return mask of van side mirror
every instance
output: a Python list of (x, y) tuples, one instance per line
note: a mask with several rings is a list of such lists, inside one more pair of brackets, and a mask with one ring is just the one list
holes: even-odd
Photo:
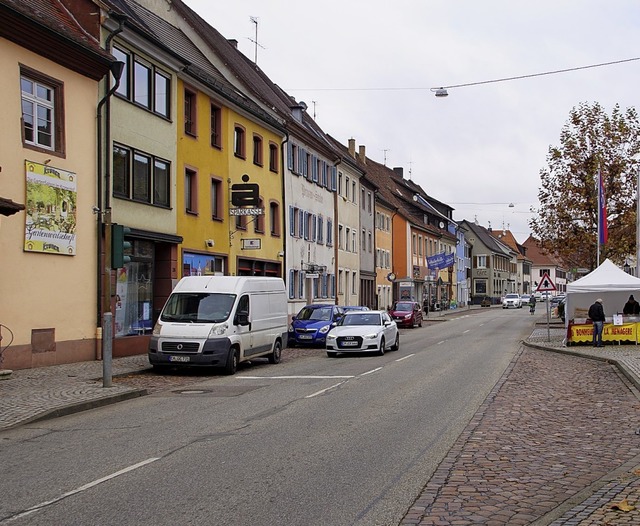
[(236, 316), (236, 324), (240, 326), (245, 326), (249, 325), (248, 314), (249, 313), (243, 312), (239, 312)]

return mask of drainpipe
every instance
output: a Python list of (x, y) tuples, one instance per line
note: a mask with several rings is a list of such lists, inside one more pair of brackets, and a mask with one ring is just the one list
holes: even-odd
[[(338, 225), (339, 219), (338, 206), (339, 208), (338, 193), (338, 187), (334, 193), (334, 264), (335, 298), (335, 304), (339, 306), (339, 299), (338, 295), (339, 287), (339, 270), (338, 272), (339, 264), (339, 249), (338, 245), (339, 241), (338, 237), (339, 229)], [(342, 162), (340, 158), (332, 165), (337, 168)], [(347, 287), (345, 283), (345, 296), (346, 294)]]
[[(117, 61), (111, 64), (111, 72), (116, 80), (114, 86), (106, 92), (105, 96), (100, 100), (97, 106), (97, 201), (99, 210), (97, 212), (97, 237), (98, 241), (97, 252), (97, 326), (102, 329), (102, 314), (110, 309), (110, 293), (103, 304), (103, 296), (104, 292), (103, 279), (106, 287), (110, 287), (110, 272), (106, 273), (106, 267), (111, 265), (107, 258), (110, 254), (110, 246), (111, 238), (110, 234), (111, 214), (110, 205), (108, 201), (109, 187), (105, 186), (104, 193), (108, 197), (103, 204), (103, 197), (102, 166), (103, 158), (102, 108), (119, 87), (120, 78), (125, 63)], [(105, 51), (110, 52), (111, 42), (115, 36), (123, 31), (126, 18), (118, 17), (119, 27), (105, 39)], [(110, 120), (109, 105), (107, 105), (107, 113), (105, 135), (105, 141), (107, 148), (110, 140)], [(104, 250), (105, 257), (105, 273), (108, 275), (103, 276), (102, 254)], [(102, 349), (99, 349), (97, 359), (101, 359)], [(109, 156), (107, 151), (105, 163), (107, 163)], [(103, 336), (98, 329), (97, 333)], [(108, 78), (106, 85), (108, 87)]]

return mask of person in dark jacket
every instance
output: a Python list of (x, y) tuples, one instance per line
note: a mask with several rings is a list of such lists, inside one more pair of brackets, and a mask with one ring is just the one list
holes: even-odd
[(603, 347), (602, 338), (603, 327), (605, 319), (605, 315), (602, 303), (602, 299), (598, 298), (590, 307), (588, 313), (588, 317), (593, 321), (593, 343), (594, 347)]
[(636, 315), (640, 314), (640, 303), (634, 299), (634, 295), (630, 295), (629, 299), (623, 308), (623, 314), (628, 315)]

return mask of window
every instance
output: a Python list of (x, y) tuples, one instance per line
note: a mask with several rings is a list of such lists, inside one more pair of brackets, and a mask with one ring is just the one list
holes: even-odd
[(278, 147), (275, 143), (269, 142), (269, 169), (273, 172), (278, 173), (279, 169), (278, 154)]
[(333, 246), (333, 224), (331, 219), (327, 219), (327, 228), (326, 245), (329, 246)]
[(361, 204), (363, 211), (365, 208), (365, 190), (363, 186), (361, 189)]
[(372, 213), (372, 194), (371, 192), (367, 192), (367, 211), (370, 213)]
[(155, 99), (154, 104), (155, 112), (166, 118), (169, 118), (170, 106), (170, 79), (167, 75), (157, 69), (155, 72), (155, 87), (154, 91)]
[(354, 179), (352, 182), (352, 199), (355, 204), (357, 201), (357, 183)]
[(214, 178), (211, 178), (211, 213), (212, 219), (217, 220), (221, 220), (222, 218), (223, 208), (222, 181)]
[(64, 154), (63, 83), (25, 67), (21, 67), (21, 75), (20, 79), (21, 89), (22, 119), (22, 140), (24, 146), (56, 152)]
[(337, 190), (339, 195), (342, 196), (343, 186), (343, 176), (342, 172), (338, 172), (338, 190)]
[(116, 94), (136, 104), (165, 118), (170, 119), (171, 81), (171, 75), (135, 54), (122, 48), (113, 47), (112, 52), (115, 58), (125, 64)]
[(234, 128), (234, 155), (241, 158), (245, 159), (245, 131), (243, 127), (237, 124)]
[(349, 177), (345, 177), (345, 196), (347, 200), (349, 199), (349, 195), (350, 183)]
[(487, 256), (485, 255), (480, 255), (476, 256), (476, 268), (487, 268)]
[[(258, 215), (254, 217), (253, 221), (254, 225), (254, 233), (265, 233), (265, 217), (263, 213), (262, 215)], [(262, 198), (259, 198), (258, 207), (262, 209), (264, 206), (264, 202)]]
[(236, 230), (246, 230), (247, 226), (247, 216), (236, 216), (235, 220), (235, 224)]
[(222, 128), (221, 115), (222, 113), (221, 108), (212, 103), (210, 106), (210, 136), (211, 146), (218, 148), (221, 148), (221, 132)]
[(131, 59), (129, 54), (120, 49), (116, 47), (113, 47), (112, 52), (113, 56), (120, 62), (124, 63), (124, 67), (121, 74), (119, 85), (116, 91), (117, 94), (123, 97), (128, 99), (130, 96), (130, 88), (129, 75)]
[(279, 205), (277, 202), (271, 201), (269, 207), (270, 232), (272, 236), (280, 236), (280, 220)]
[(263, 164), (263, 143), (262, 138), (258, 135), (254, 134), (253, 139), (253, 162), (255, 165), (262, 166)]
[(165, 207), (170, 207), (170, 162), (126, 146), (114, 143), (113, 150), (113, 196)]
[(185, 134), (195, 137), (197, 133), (196, 122), (196, 116), (197, 112), (196, 103), (197, 98), (195, 92), (185, 89), (184, 94), (184, 130)]
[(185, 181), (184, 185), (185, 197), (185, 209), (187, 213), (194, 214), (198, 214), (197, 201), (197, 172), (187, 168), (185, 170)]

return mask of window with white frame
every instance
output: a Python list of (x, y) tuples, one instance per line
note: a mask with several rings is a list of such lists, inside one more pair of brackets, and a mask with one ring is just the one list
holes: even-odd
[(56, 152), (62, 154), (64, 153), (64, 130), (63, 83), (24, 66), (21, 66), (20, 71), (22, 135), (23, 146)]

